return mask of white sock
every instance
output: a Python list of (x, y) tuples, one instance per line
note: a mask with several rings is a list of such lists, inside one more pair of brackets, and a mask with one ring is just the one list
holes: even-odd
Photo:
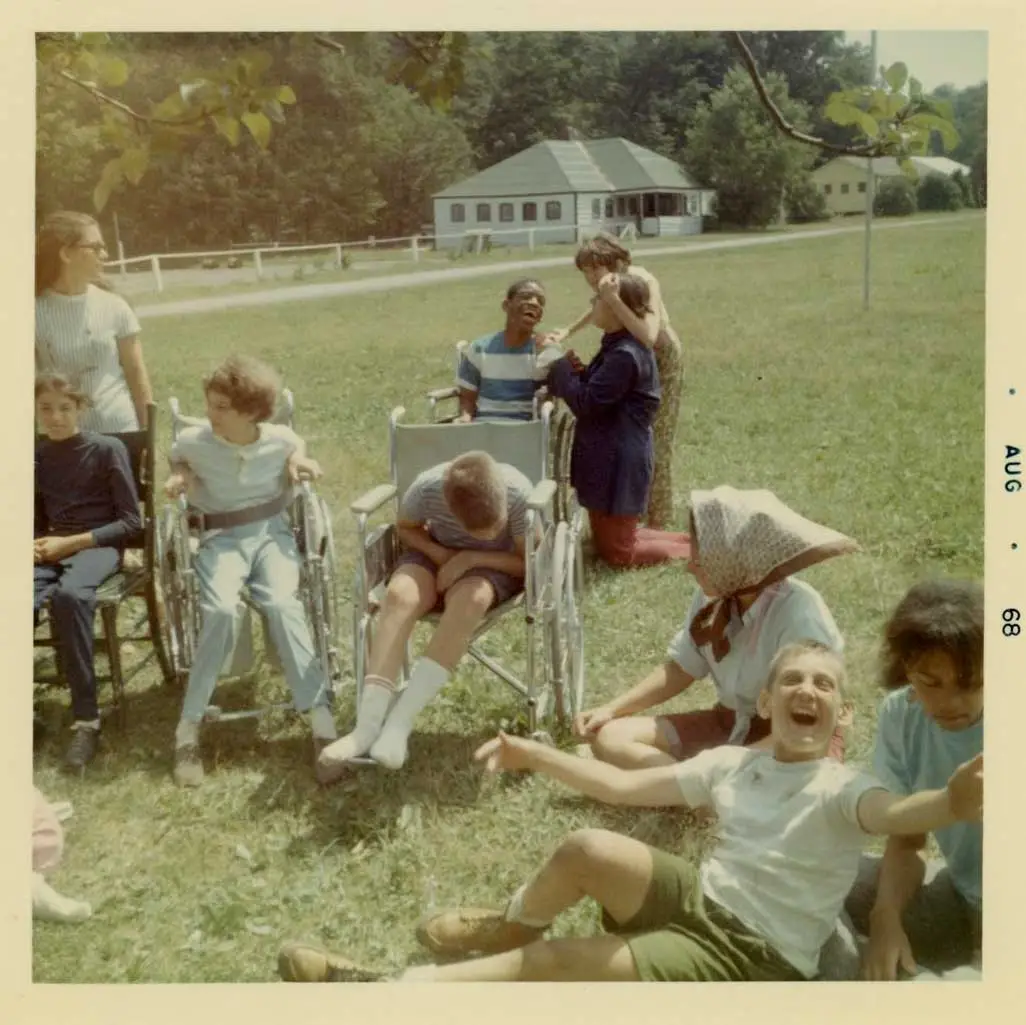
[(176, 748), (192, 745), (197, 745), (199, 741), (199, 721), (188, 719), (182, 718), (176, 728), (175, 741)]
[(305, 715), (310, 725), (313, 735), (320, 739), (333, 740), (337, 739), (337, 730), (330, 709), (323, 705), (317, 705)]
[(405, 763), (407, 752), (407, 741), (417, 715), (422, 711), (449, 679), (450, 672), (432, 659), (421, 657), (414, 663), (409, 684), (390, 713), (380, 734), (370, 750), (370, 756), (385, 768), (398, 769)]
[(546, 929), (552, 924), (548, 922), (524, 917), (523, 912), (524, 897), (529, 886), (533, 880), (521, 885), (510, 899), (503, 917), (508, 921), (523, 925), (529, 928)]
[(379, 735), (394, 694), (394, 688), (391, 682), (379, 676), (369, 675), (365, 678), (354, 730), (325, 748), (321, 753), (321, 758), (328, 764), (338, 764), (366, 754)]
[(33, 917), (40, 920), (69, 923), (81, 922), (91, 916), (92, 910), (88, 903), (65, 897), (52, 889), (41, 874), (34, 872), (32, 887)]
[(85, 721), (77, 720), (75, 721), (72, 728), (76, 730), (81, 729), (90, 729), (96, 731), (100, 731), (101, 723), (99, 719), (94, 720)]

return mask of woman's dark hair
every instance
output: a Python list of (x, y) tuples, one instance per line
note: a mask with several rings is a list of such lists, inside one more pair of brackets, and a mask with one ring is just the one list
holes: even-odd
[(906, 685), (909, 665), (928, 652), (943, 652), (951, 659), (961, 689), (976, 690), (983, 684), (984, 600), (982, 587), (977, 582), (952, 579), (936, 579), (922, 582), (912, 587), (894, 610), (885, 628), (882, 656), (882, 685), (888, 690)]
[(642, 317), (652, 312), (650, 305), (650, 290), (647, 282), (640, 277), (632, 274), (627, 273), (620, 275), (618, 294), (621, 300), (635, 315)]
[(74, 402), (81, 410), (90, 407), (92, 402), (88, 395), (82, 390), (75, 379), (63, 373), (52, 371), (46, 371), (37, 375), (35, 379), (34, 397), (38, 400), (41, 395), (47, 393), (62, 394)]
[(617, 239), (607, 232), (600, 232), (593, 237), (581, 243), (575, 255), (575, 265), (579, 271), (589, 267), (600, 267), (612, 272), (627, 267), (631, 264), (631, 252)]

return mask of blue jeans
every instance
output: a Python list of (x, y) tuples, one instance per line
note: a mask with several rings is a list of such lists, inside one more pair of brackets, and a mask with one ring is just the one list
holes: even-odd
[(221, 668), (232, 646), (240, 596), (244, 585), (265, 616), (270, 636), (279, 656), (297, 711), (306, 712), (316, 705), (329, 705), (330, 695), (298, 594), (300, 559), (291, 530), (283, 514), (267, 520), (206, 534), (193, 561), (200, 592), (202, 622), (183, 706), (182, 719), (201, 720), (212, 695)]

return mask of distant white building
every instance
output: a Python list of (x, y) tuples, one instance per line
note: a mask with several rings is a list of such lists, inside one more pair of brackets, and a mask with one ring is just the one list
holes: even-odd
[[(811, 176), (815, 184), (824, 195), (829, 210), (835, 214), (865, 213), (868, 171), (866, 158), (842, 155), (814, 170)], [(931, 173), (949, 176), (959, 172), (966, 176), (970, 174), (970, 168), (946, 157), (915, 157), (910, 158), (922, 178)], [(894, 157), (873, 158), (874, 178), (878, 180), (903, 176), (903, 172)]]
[(702, 230), (703, 217), (713, 212), (715, 192), (699, 184), (678, 163), (620, 137), (585, 141), (545, 140), (432, 196), (437, 248), (459, 247), (468, 233), (487, 232), (500, 244), (521, 245), (535, 243), (572, 242), (602, 230), (616, 233), (626, 225), (633, 225), (638, 234), (647, 236), (699, 234)]

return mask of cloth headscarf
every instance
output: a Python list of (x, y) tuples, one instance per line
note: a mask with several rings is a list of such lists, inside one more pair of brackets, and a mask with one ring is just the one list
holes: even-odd
[(731, 649), (726, 630), (734, 614), (741, 615), (740, 597), (752, 594), (799, 571), (836, 556), (860, 551), (858, 543), (845, 535), (807, 519), (789, 509), (769, 490), (739, 490), (726, 485), (710, 490), (691, 493), (692, 540), (706, 583), (718, 595), (700, 610), (691, 623), (690, 634), (697, 647), (710, 646), (714, 661), (721, 661)]

